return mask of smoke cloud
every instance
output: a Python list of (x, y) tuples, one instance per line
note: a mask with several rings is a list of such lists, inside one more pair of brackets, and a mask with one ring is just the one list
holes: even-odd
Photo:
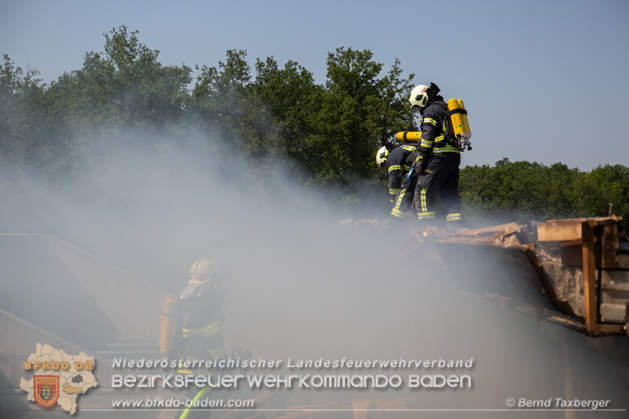
[[(469, 374), (473, 380), (472, 389), (335, 391), (287, 390), (282, 396), (306, 404), (324, 400), (398, 400), (395, 408), (442, 409), (401, 414), (383, 411), (372, 412), (366, 417), (505, 417), (506, 412), (461, 412), (447, 409), (504, 409), (506, 398), (545, 399), (559, 397), (611, 399), (614, 408), (627, 408), (628, 366), (596, 348), (608, 345), (621, 345), (624, 354), (628, 343), (617, 337), (593, 339), (495, 304), (475, 295), (461, 292), (444, 265), (428, 253), (436, 251), (429, 243), (402, 257), (412, 237), (407, 232), (380, 234), (366, 226), (348, 230), (334, 229), (334, 224), (349, 217), (387, 216), (386, 208), (367, 200), (350, 210), (338, 206), (339, 195), (301, 182), (305, 177), (291, 163), (277, 159), (264, 160), (265, 174), (261, 175), (228, 139), (209, 142), (199, 130), (177, 143), (167, 137), (141, 141), (133, 133), (107, 139), (85, 151), (69, 150), (77, 158), (68, 174), (51, 178), (23, 167), (19, 177), (4, 177), (2, 230), (7, 233), (42, 233), (54, 235), (178, 296), (185, 284), (191, 263), (204, 255), (217, 261), (225, 292), (225, 340), (228, 351), (238, 346), (251, 350), (255, 359), (284, 360), (350, 359), (355, 360), (474, 360), (472, 369), (383, 370), (383, 374)], [(32, 293), (56, 280), (53, 275), (33, 284)], [(66, 291), (47, 286), (49, 300)], [(563, 417), (563, 412), (538, 412), (539, 417)], [(137, 306), (143, 307), (143, 295), (136, 295)], [(388, 198), (385, 187), (380, 192), (383, 203)], [(372, 188), (361, 196), (375, 198)], [(147, 308), (146, 317), (161, 316)], [(39, 311), (35, 303), (26, 310)]]

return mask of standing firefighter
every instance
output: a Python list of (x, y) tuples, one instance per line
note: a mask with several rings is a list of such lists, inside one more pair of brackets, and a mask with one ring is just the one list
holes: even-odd
[(376, 154), (376, 162), (380, 171), (388, 176), (388, 182), (389, 196), (391, 204), (395, 204), (396, 195), (399, 193), (404, 178), (409, 171), (413, 161), (410, 157), (412, 152), (416, 150), (416, 146), (408, 144), (406, 145), (396, 145), (391, 151), (385, 146), (381, 147)]
[(418, 157), (413, 164), (413, 170), (417, 172), (418, 176), (414, 197), (414, 201), (420, 223), (430, 223), (435, 217), (435, 199), (437, 192), (447, 211), (446, 219), (449, 227), (458, 227), (461, 222), (460, 199), (458, 191), (459, 171), (461, 148), (456, 137), (451, 133), (449, 127), (448, 108), (442, 96), (438, 95), (440, 89), (431, 82), (429, 86), (419, 85), (412, 90), (409, 100), (412, 112), (420, 112), (422, 116), (420, 145)]
[[(206, 258), (201, 258), (192, 265), (187, 286), (182, 291), (179, 301), (179, 314), (181, 321), (181, 341), (180, 350), (187, 361), (221, 359), (228, 359), (223, 343), (222, 327), (224, 318), (221, 308), (223, 301), (222, 295), (216, 281), (217, 273), (217, 265), (213, 260)], [(180, 418), (185, 418), (189, 419), (209, 416), (207, 411), (197, 411), (187, 408)], [(183, 374), (201, 374), (208, 375), (212, 371), (188, 368), (184, 365), (180, 365), (178, 373)], [(194, 385), (190, 390), (197, 401), (209, 390), (208, 386), (203, 387), (199, 392)]]

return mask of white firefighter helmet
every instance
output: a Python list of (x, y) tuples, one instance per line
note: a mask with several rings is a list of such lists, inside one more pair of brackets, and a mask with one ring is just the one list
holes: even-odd
[(203, 257), (194, 262), (191, 267), (190, 271), (189, 284), (199, 284), (210, 285), (212, 284), (211, 280), (216, 274), (218, 269), (216, 263), (211, 259)]
[(411, 112), (416, 112), (420, 110), (425, 107), (428, 103), (429, 99), (428, 92), (428, 87), (424, 85), (419, 85), (412, 89), (409, 100), (411, 107)]
[(389, 152), (386, 147), (387, 146), (383, 146), (377, 151), (376, 156), (376, 161), (378, 168), (380, 172), (385, 173), (386, 169), (386, 163), (388, 158)]

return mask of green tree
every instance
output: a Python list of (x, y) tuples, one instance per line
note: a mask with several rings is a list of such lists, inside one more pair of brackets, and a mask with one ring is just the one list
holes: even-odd
[(617, 215), (622, 216), (626, 225), (629, 221), (629, 168), (621, 165), (610, 165), (600, 166), (585, 174), (572, 183), (575, 212), (576, 216), (607, 216), (609, 213), (609, 204), (612, 204), (612, 212)]
[(520, 162), (513, 163), (504, 158), (493, 167), (487, 165), (466, 167), (461, 170), (460, 186), (462, 203), (468, 215), (487, 224), (495, 223), (496, 218), (506, 221), (514, 221), (526, 223), (534, 219), (558, 219), (562, 218), (606, 216), (609, 211), (609, 203), (613, 203), (613, 213), (622, 217), (627, 225), (629, 213), (629, 168), (620, 165), (599, 167), (589, 172), (581, 172), (576, 169), (569, 169), (565, 164), (557, 163), (549, 167), (538, 163)]
[(373, 54), (368, 50), (358, 51), (351, 49), (338, 48), (335, 53), (329, 53), (327, 63), (327, 82), (324, 90), (317, 92), (316, 101), (320, 102), (320, 109), (313, 119), (313, 134), (306, 139), (307, 144), (319, 158), (313, 164), (313, 180), (322, 183), (332, 182), (348, 187), (356, 178), (367, 178), (377, 176), (377, 171), (372, 161), (375, 151), (397, 131), (414, 128), (412, 116), (403, 105), (412, 87), (410, 83), (413, 75), (407, 80), (400, 77), (401, 69), (397, 60), (388, 74), (380, 78), (383, 64), (372, 61)]
[[(23, 71), (5, 55), (0, 72), (0, 154), (15, 170), (26, 162), (46, 175), (71, 175), (77, 155), (87, 162), (100, 157), (93, 148), (102, 141), (111, 146), (135, 137), (154, 149), (181, 144), (184, 148), (193, 128), (200, 127), (213, 151), (241, 158), (242, 166), (234, 172), (267, 176), (276, 171), (275, 158), (281, 158), (281, 168), (305, 174), (304, 178), (296, 176), (301, 184), (324, 185), (340, 190), (346, 202), (359, 202), (356, 191), (366, 183), (376, 187), (382, 180), (373, 162), (374, 152), (398, 131), (417, 129), (406, 102), (414, 75), (404, 78), (397, 58), (387, 73), (384, 64), (374, 61), (371, 51), (340, 48), (328, 54), (325, 84), (315, 84), (313, 74), (292, 60), (280, 67), (273, 57), (256, 60), (254, 78), (245, 51), (227, 50), (226, 59), (215, 66), (197, 66), (198, 74), (192, 89), (192, 69), (187, 66), (163, 66), (158, 60), (159, 52), (139, 42), (138, 33), (122, 26), (105, 35), (104, 52), (86, 52), (82, 68), (66, 73), (48, 86), (42, 83), (36, 70)], [(614, 213), (629, 221), (629, 169), (623, 165), (601, 166), (587, 173), (559, 163), (548, 166), (534, 162), (511, 162), (504, 158), (492, 167), (488, 165), (467, 167), (461, 170), (460, 191), (465, 213), (491, 224), (499, 217), (506, 221), (528, 222), (532, 219), (605, 216), (612, 202)]]
[(311, 174), (315, 169), (314, 163), (318, 158), (307, 144), (306, 139), (315, 133), (311, 122), (321, 106), (317, 99), (321, 93), (322, 87), (315, 84), (312, 74), (296, 62), (288, 61), (283, 69), (279, 68), (275, 60), (271, 57), (263, 61), (258, 59), (256, 63), (256, 79), (253, 85), (253, 94), (260, 100), (264, 107), (264, 113), (271, 117), (272, 124), (269, 128), (269, 145), (277, 149), (276, 154), (290, 158), (289, 162), (298, 164)]
[(138, 31), (128, 32), (126, 26), (122, 26), (104, 35), (106, 39), (104, 53), (89, 52), (85, 55), (83, 67), (79, 70), (64, 74), (57, 82), (52, 84), (48, 94), (52, 102), (51, 117), (59, 122), (66, 135), (85, 135), (92, 132), (96, 127), (141, 127), (147, 135), (167, 124), (179, 123), (183, 118), (189, 94), (187, 86), (192, 80), (190, 66), (163, 66), (158, 60), (159, 50), (152, 50), (140, 42), (137, 36)]
[(44, 164), (49, 154), (50, 144), (48, 140), (51, 134), (50, 129), (46, 123), (46, 115), (49, 104), (45, 97), (46, 85), (42, 83), (37, 70), (30, 69), (25, 72), (11, 61), (7, 54), (3, 54), (3, 65), (0, 71), (0, 152), (8, 159), (17, 163), (28, 162), (40, 166)]
[(247, 130), (245, 114), (245, 105), (249, 98), (250, 68), (246, 61), (246, 51), (228, 50), (225, 64), (219, 61), (218, 68), (205, 65), (196, 69), (200, 71), (192, 93), (192, 105), (199, 121), (205, 129), (209, 141), (215, 141), (219, 139), (225, 140), (224, 152), (239, 153), (246, 154), (247, 146), (251, 144), (251, 131)]
[(228, 51), (226, 63), (219, 62), (218, 68), (202, 66), (193, 93), (193, 100), (200, 119), (217, 136), (227, 139), (246, 159), (264, 171), (263, 163), (267, 157), (288, 157), (290, 162), (304, 169), (312, 183), (333, 183), (349, 188), (354, 178), (375, 178), (376, 171), (372, 161), (374, 151), (396, 131), (413, 128), (413, 120), (405, 105), (406, 97), (411, 88), (410, 82), (401, 78), (401, 68), (397, 60), (389, 73), (380, 77), (383, 65), (373, 61), (371, 52), (339, 49), (328, 57), (328, 79), (324, 86), (316, 85), (311, 73), (291, 60), (281, 69), (272, 57), (256, 62), (256, 78), (252, 81), (245, 51)]

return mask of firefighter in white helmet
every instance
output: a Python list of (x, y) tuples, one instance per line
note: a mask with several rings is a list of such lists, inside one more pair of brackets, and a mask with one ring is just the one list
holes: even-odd
[[(179, 313), (181, 321), (180, 352), (186, 361), (224, 359), (228, 358), (224, 347), (222, 331), (224, 318), (221, 307), (223, 303), (222, 293), (218, 285), (218, 266), (212, 259), (202, 257), (192, 264), (187, 285), (181, 293)], [(181, 374), (197, 374), (210, 375), (215, 369), (211, 370), (187, 367), (183, 362), (177, 372)], [(180, 418), (208, 417), (207, 410), (203, 416), (201, 411), (186, 409)], [(198, 388), (193, 386), (189, 389), (198, 399), (209, 390), (208, 385), (197, 392)]]
[(400, 190), (404, 178), (410, 169), (413, 160), (409, 160), (409, 157), (416, 148), (414, 144), (409, 143), (407, 144), (389, 145), (381, 147), (376, 154), (376, 163), (381, 173), (386, 174), (388, 178), (389, 199), (392, 205), (395, 203), (396, 197)]
[(414, 197), (414, 201), (419, 221), (429, 223), (435, 218), (435, 198), (438, 193), (447, 212), (446, 220), (449, 227), (458, 227), (461, 222), (460, 201), (458, 190), (460, 155), (461, 151), (457, 145), (454, 137), (448, 132), (447, 107), (442, 96), (438, 95), (440, 90), (437, 85), (430, 82), (429, 86), (421, 85), (415, 87), (412, 91), (409, 98), (411, 112), (420, 112), (422, 116), (421, 131), (421, 139), (419, 147), (419, 155), (413, 164), (413, 170), (417, 171), (418, 177)]
[(386, 146), (381, 146), (376, 153), (376, 163), (378, 168), (380, 172), (384, 174), (386, 173), (388, 156), (389, 156), (389, 151)]

